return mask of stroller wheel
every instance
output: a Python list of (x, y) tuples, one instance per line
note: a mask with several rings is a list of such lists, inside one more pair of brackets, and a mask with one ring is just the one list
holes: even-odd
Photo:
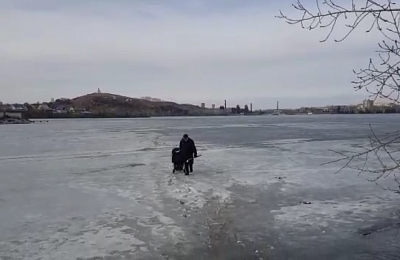
[(172, 173), (175, 173), (175, 169), (173, 169)]

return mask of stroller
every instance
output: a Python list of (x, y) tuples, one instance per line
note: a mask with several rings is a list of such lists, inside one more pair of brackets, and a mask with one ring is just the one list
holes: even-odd
[(179, 148), (174, 148), (172, 151), (172, 157), (173, 169), (173, 173), (175, 173), (177, 171), (183, 171), (184, 169), (184, 159), (183, 159)]
[[(189, 175), (189, 170), (186, 171), (185, 168), (185, 160), (180, 152), (180, 149), (178, 148), (174, 148), (172, 151), (172, 157), (173, 169), (173, 173), (175, 173), (177, 171), (182, 171), (187, 175)], [(194, 159), (192, 158), (187, 160), (188, 163), (194, 163), (190, 161)], [(196, 157), (200, 157), (202, 155), (200, 155)]]

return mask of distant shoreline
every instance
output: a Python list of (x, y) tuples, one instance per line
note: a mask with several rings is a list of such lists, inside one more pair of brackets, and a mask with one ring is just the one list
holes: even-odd
[(254, 116), (267, 115), (265, 114), (259, 114), (256, 113), (252, 114), (247, 114), (243, 115), (237, 114), (199, 114), (177, 115), (163, 115), (141, 116), (100, 116), (93, 115), (89, 116), (69, 115), (71, 116), (48, 116), (30, 117), (29, 119), (37, 120), (56, 119), (113, 119), (111, 118), (120, 119), (129, 118), (133, 119), (138, 118), (152, 118), (173, 117), (206, 117), (227, 116)]
[(174, 118), (197, 117), (238, 117), (261, 116), (267, 116), (279, 118), (279, 117), (292, 116), (306, 116), (310, 117), (315, 116), (325, 116), (344, 115), (342, 116), (349, 115), (359, 116), (362, 115), (387, 115), (398, 114), (396, 113), (361, 113), (345, 114), (337, 113), (315, 114), (311, 114), (311, 115), (302, 113), (304, 114), (282, 114), (278, 115), (268, 114), (249, 114), (245, 115), (235, 114), (217, 114), (209, 115), (211, 114), (205, 115), (168, 115), (162, 116), (164, 115), (150, 116), (142, 116), (120, 117), (49, 117), (43, 118), (39, 117), (29, 118), (29, 120), (42, 121), (50, 120), (65, 119), (123, 119), (131, 119), (152, 118), (169, 118), (174, 117)]
[(305, 116), (309, 117), (316, 116), (347, 115), (383, 115), (398, 114), (396, 113), (365, 113), (341, 114), (337, 113), (315, 114), (306, 114), (302, 113), (296, 114), (282, 114), (278, 115), (268, 114), (261, 114), (256, 113), (252, 114), (217, 114), (195, 115), (170, 115), (144, 116), (116, 117), (118, 116), (108, 117), (95, 116), (87, 117), (89, 116), (82, 117), (76, 116), (54, 117), (35, 117), (27, 119), (15, 118), (10, 117), (4, 118), (0, 118), (0, 125), (21, 124), (44, 123), (49, 122), (49, 120), (54, 120), (63, 119), (67, 120), (72, 119), (86, 120), (84, 119), (131, 119), (154, 118), (169, 118), (173, 117), (175, 118), (198, 117), (239, 117), (246, 116), (244, 117), (253, 116), (270, 116), (276, 118), (288, 116)]
[(0, 125), (8, 125), (13, 124), (11, 125), (20, 124), (29, 124), (34, 123), (34, 122), (28, 119), (15, 118), (9, 117), (1, 117), (0, 120)]

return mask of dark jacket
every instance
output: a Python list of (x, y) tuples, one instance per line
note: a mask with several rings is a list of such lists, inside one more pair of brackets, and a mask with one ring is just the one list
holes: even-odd
[(197, 150), (194, 141), (190, 138), (188, 138), (187, 142), (186, 140), (185, 142), (183, 138), (180, 142), (180, 152), (184, 158), (185, 160), (195, 157), (197, 157)]

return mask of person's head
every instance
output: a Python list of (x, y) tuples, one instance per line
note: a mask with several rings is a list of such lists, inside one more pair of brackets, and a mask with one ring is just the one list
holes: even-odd
[(187, 141), (189, 137), (187, 136), (189, 135), (185, 134), (183, 136), (183, 140), (186, 141)]

